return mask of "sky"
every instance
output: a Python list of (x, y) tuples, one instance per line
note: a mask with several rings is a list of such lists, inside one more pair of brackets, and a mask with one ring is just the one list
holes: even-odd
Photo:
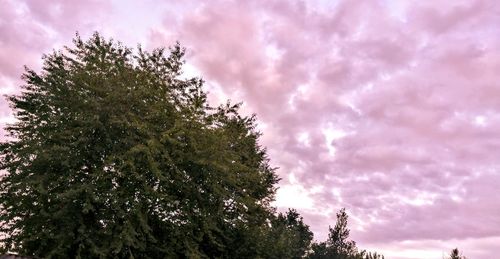
[[(493, 259), (500, 244), (500, 171), (500, 2), (493, 0), (435, 0), (431, 1), (379, 0), (258, 0), (238, 1), (224, 0), (144, 1), (120, 0), (0, 0), (0, 94), (18, 93), (24, 65), (39, 70), (42, 54), (69, 44), (77, 31), (85, 38), (95, 31), (134, 47), (140, 44), (146, 48), (167, 47), (178, 41), (187, 49), (185, 76), (200, 76), (205, 80), (211, 103), (216, 104), (229, 99), (243, 102), (243, 113), (257, 113), (262, 145), (267, 147), (271, 162), (282, 179), (274, 205), (283, 211), (290, 207), (297, 208), (320, 242), (326, 238), (328, 226), (335, 224), (335, 213), (344, 206), (350, 216), (351, 236), (360, 247), (381, 252), (389, 259), (438, 259), (457, 246), (468, 258)], [(5, 99), (0, 99), (0, 126), (13, 121), (12, 113)]]

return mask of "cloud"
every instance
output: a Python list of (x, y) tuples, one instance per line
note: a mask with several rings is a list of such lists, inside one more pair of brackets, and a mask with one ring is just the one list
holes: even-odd
[[(217, 84), (226, 95), (245, 101), (248, 110), (256, 112), (265, 127), (263, 142), (268, 148), (273, 163), (280, 167), (278, 172), (284, 178), (280, 201), (297, 189), (295, 194), (313, 202), (301, 210), (320, 236), (324, 237), (328, 224), (334, 224), (334, 210), (346, 206), (353, 217), (353, 235), (365, 244), (409, 240), (449, 240), (477, 238), (496, 238), (500, 236), (500, 222), (494, 218), (500, 209), (492, 193), (500, 180), (497, 161), (500, 129), (498, 97), (500, 89), (498, 71), (500, 58), (496, 51), (498, 43), (498, 4), (492, 1), (439, 1), (435, 3), (396, 3), (389, 1), (340, 1), (328, 6), (320, 2), (312, 4), (300, 1), (251, 1), (241, 5), (233, 1), (217, 1), (209, 5), (204, 5), (176, 20), (175, 32), (170, 31), (169, 37), (176, 37), (192, 51), (190, 59), (210, 83)], [(343, 133), (336, 139), (326, 137), (325, 128)], [(321, 190), (313, 193), (303, 191), (322, 185)], [(310, 208), (326, 212), (330, 217), (321, 216)], [(298, 181), (290, 182), (288, 175), (292, 175)], [(276, 204), (289, 204), (284, 200)]]
[[(40, 68), (42, 54), (47, 53), (57, 46), (69, 41), (77, 31), (88, 33), (94, 29), (102, 15), (104, 10), (108, 5), (107, 1), (56, 1), (49, 2), (38, 0), (22, 1), (0, 0), (0, 42), (0, 85), (3, 94), (14, 94), (19, 90), (17, 86), (21, 84), (21, 76), (24, 71), (23, 66), (27, 66), (34, 69)], [(2, 129), (6, 124), (13, 121), (11, 111), (5, 99), (0, 98), (0, 115), (1, 137), (7, 133)], [(94, 19), (86, 19), (90, 16)]]
[[(499, 204), (495, 199), (500, 177), (499, 168), (500, 132), (500, 74), (499, 36), (500, 5), (494, 1), (417, 1), (283, 1), (201, 1), (165, 2), (152, 6), (124, 3), (92, 1), (22, 1), (0, 0), (0, 82), (3, 92), (15, 93), (23, 65), (38, 67), (41, 54), (68, 41), (77, 29), (85, 35), (98, 28), (117, 38), (147, 42), (147, 47), (171, 45), (177, 40), (187, 47), (190, 73), (203, 75), (211, 92), (211, 100), (231, 99), (244, 102), (244, 113), (257, 113), (263, 136), (261, 140), (282, 179), (277, 205), (284, 207), (293, 205), (294, 200), (301, 201), (299, 210), (314, 231), (318, 240), (324, 239), (329, 225), (334, 225), (336, 210), (345, 206), (351, 216), (352, 236), (363, 247), (379, 247), (393, 258), (413, 258), (417, 249), (429, 257), (441, 258), (440, 252), (463, 244), (466, 255), (491, 259), (495, 242), (500, 238)], [(144, 21), (130, 22), (126, 12), (135, 10), (139, 14), (154, 13)], [(9, 120), (10, 112), (5, 102), (1, 101), (0, 125)], [(163, 12), (163, 21), (156, 25), (157, 14)], [(141, 38), (146, 31), (150, 32), (148, 39)]]

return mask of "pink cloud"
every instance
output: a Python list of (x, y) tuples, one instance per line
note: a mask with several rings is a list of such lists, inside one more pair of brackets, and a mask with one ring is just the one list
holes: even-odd
[[(252, 111), (257, 112), (262, 123), (267, 125), (263, 140), (286, 185), (289, 172), (299, 179), (300, 184), (309, 188), (320, 185), (326, 187), (311, 195), (316, 201), (315, 208), (334, 209), (346, 206), (355, 219), (353, 233), (362, 243), (399, 242), (405, 240), (443, 240), (500, 237), (500, 222), (493, 215), (498, 215), (500, 207), (491, 193), (499, 180), (497, 156), (500, 142), (496, 132), (500, 129), (497, 98), (499, 91), (498, 64), (500, 60), (495, 47), (499, 44), (496, 11), (500, 7), (492, 1), (469, 1), (399, 4), (383, 1), (340, 1), (332, 7), (285, 1), (255, 1), (241, 5), (231, 1), (221, 1), (200, 8), (178, 20), (175, 35), (192, 50), (191, 59), (208, 81), (218, 84), (228, 96), (241, 97)], [(328, 224), (332, 224), (334, 219), (303, 211), (318, 235), (323, 237)], [(328, 144), (324, 130), (329, 124), (347, 135)], [(335, 156), (329, 153), (329, 144), (335, 146)], [(275, 55), (265, 54), (270, 47)], [(298, 137), (307, 136), (307, 141)]]
[[(91, 31), (102, 16), (102, 11), (108, 6), (106, 1), (59, 1), (29, 1), (0, 0), (0, 41), (0, 86), (4, 93), (13, 94), (16, 90), (10, 88), (14, 85), (21, 85), (20, 79), (25, 65), (36, 70), (40, 67), (42, 54), (47, 53), (62, 42), (68, 42), (74, 35), (78, 31), (85, 33)], [(5, 99), (0, 98), (0, 117), (1, 135), (5, 135), (3, 128), (7, 122), (12, 121), (11, 112)]]
[[(151, 31), (149, 39), (138, 38), (136, 42), (147, 41), (152, 46), (167, 46), (178, 40), (188, 48), (188, 61), (206, 80), (216, 100), (226, 96), (245, 103), (244, 112), (257, 113), (264, 134), (262, 144), (267, 146), (272, 163), (278, 167), (283, 186), (299, 184), (313, 202), (312, 208), (302, 208), (301, 212), (320, 240), (324, 238), (329, 224), (334, 224), (334, 211), (346, 206), (352, 218), (352, 235), (362, 246), (378, 247), (397, 258), (420, 258), (414, 255), (400, 254), (396, 251), (446, 251), (462, 244), (477, 258), (492, 258), (494, 240), (500, 239), (500, 221), (496, 219), (500, 208), (495, 196), (500, 177), (498, 160), (500, 121), (500, 89), (499, 21), (500, 4), (488, 0), (413, 2), (391, 1), (311, 1), (204, 1), (191, 0), (136, 7), (166, 10), (162, 24), (138, 23), (142, 31)], [(118, 11), (112, 2), (52, 1), (20, 1), (0, 0), (0, 84), (5, 85), (18, 84), (23, 65), (37, 66), (41, 54), (69, 39), (77, 29), (85, 34), (95, 29), (104, 30), (119, 38), (122, 32), (129, 40), (134, 33), (112, 25), (121, 21), (108, 21), (105, 14)], [(3, 119), (11, 112), (2, 100), (0, 104)]]

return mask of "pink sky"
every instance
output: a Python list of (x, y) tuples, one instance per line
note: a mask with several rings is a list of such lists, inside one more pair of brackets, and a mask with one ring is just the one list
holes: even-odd
[[(244, 102), (244, 113), (257, 113), (263, 136), (261, 143), (268, 147), (269, 155), (282, 180), (275, 205), (281, 209), (297, 207), (320, 241), (324, 239), (329, 225), (335, 224), (335, 211), (345, 206), (351, 217), (351, 234), (361, 248), (375, 249), (394, 259), (424, 258), (437, 259), (457, 246), (470, 258), (494, 259), (500, 244), (500, 201), (498, 197), (500, 181), (500, 3), (494, 0), (413, 1), (337, 0), (291, 1), (279, 0), (245, 1), (161, 1), (0, 0), (0, 94), (11, 94), (17, 92), (23, 65), (39, 68), (41, 54), (69, 43), (77, 30), (86, 38), (95, 30), (133, 47), (139, 42), (148, 48), (171, 45), (177, 40), (188, 49), (186, 75), (198, 75), (204, 77), (213, 103), (227, 99)], [(12, 114), (3, 98), (0, 102), (0, 125), (12, 121)]]

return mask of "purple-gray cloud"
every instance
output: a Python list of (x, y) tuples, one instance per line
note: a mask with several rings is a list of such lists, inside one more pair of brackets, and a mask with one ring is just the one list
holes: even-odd
[[(283, 179), (276, 204), (281, 207), (297, 206), (320, 240), (324, 238), (329, 224), (334, 224), (335, 211), (345, 206), (350, 214), (353, 238), (364, 246), (379, 247), (393, 258), (441, 258), (441, 252), (462, 244), (471, 258), (492, 258), (494, 245), (500, 238), (500, 204), (495, 197), (500, 181), (498, 157), (500, 153), (500, 82), (500, 56), (495, 49), (500, 43), (500, 3), (488, 0), (415, 2), (393, 1), (283, 1), (204, 1), (191, 0), (180, 3), (167, 2), (144, 8), (163, 9), (163, 22), (143, 29), (150, 32), (148, 39), (139, 34), (136, 42), (147, 41), (149, 46), (166, 46), (178, 40), (188, 48), (188, 63), (206, 79), (214, 100), (228, 98), (245, 101), (244, 111), (257, 113), (263, 134), (262, 143), (268, 147), (272, 163), (281, 168), (277, 171)], [(67, 40), (77, 30), (85, 32), (102, 28), (119, 38), (121, 32), (114, 31), (112, 22), (101, 17), (116, 10), (116, 3), (69, 1), (0, 1), (3, 7), (0, 11), (0, 83), (10, 86), (17, 83), (23, 64), (36, 65), (42, 53)], [(11, 112), (2, 100), (0, 104), (3, 119)]]

